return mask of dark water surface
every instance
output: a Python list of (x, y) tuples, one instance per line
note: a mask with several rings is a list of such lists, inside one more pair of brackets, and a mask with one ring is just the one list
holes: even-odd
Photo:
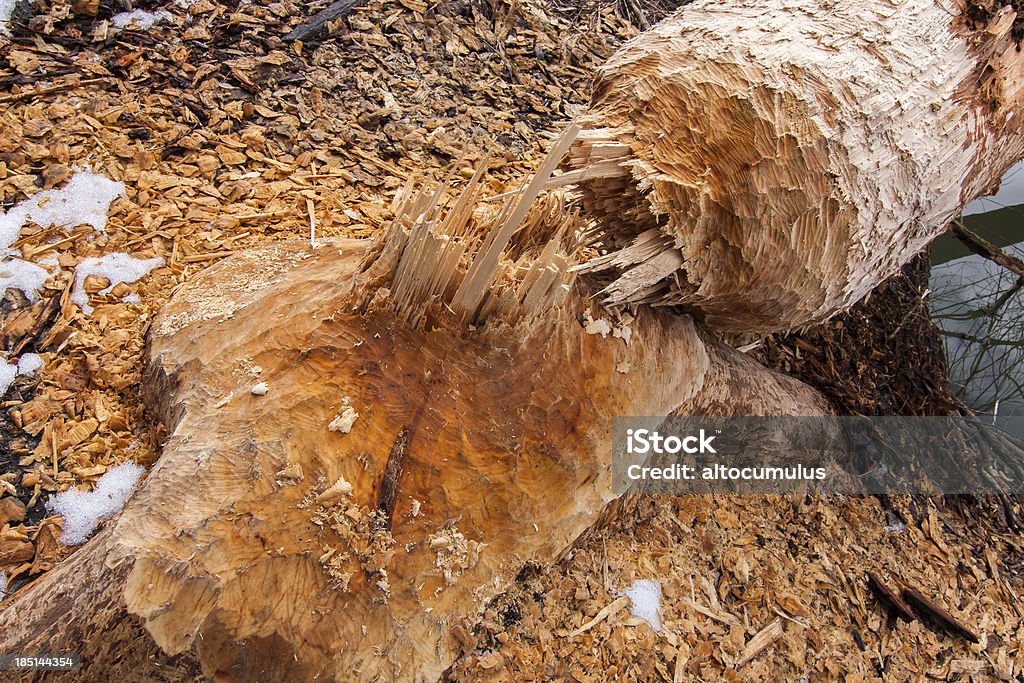
[[(1024, 288), (1016, 275), (971, 252), (956, 238), (945, 234), (933, 243), (931, 252), (932, 272), (930, 283), (929, 307), (933, 318), (944, 335), (950, 378), (955, 393), (975, 410), (1002, 415), (1024, 415)], [(1024, 162), (1013, 168), (1005, 175), (999, 192), (994, 196), (976, 200), (965, 209), (962, 221), (965, 226), (1000, 248), (1024, 259)]]

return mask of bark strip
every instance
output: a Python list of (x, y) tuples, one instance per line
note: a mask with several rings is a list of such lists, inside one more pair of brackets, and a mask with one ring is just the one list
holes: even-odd
[(377, 503), (377, 509), (382, 513), (384, 526), (390, 531), (392, 523), (392, 517), (396, 502), (399, 484), (409, 447), (409, 431), (408, 427), (403, 427), (396, 436), (387, 460), (380, 486)]

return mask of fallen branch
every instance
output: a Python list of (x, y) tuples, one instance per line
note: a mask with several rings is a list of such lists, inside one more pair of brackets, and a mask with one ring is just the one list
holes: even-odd
[(18, 93), (0, 96), (0, 104), (8, 104), (36, 97), (40, 97), (53, 94), (82, 86), (102, 83), (111, 80), (109, 77), (98, 77), (96, 78), (70, 81), (42, 88), (26, 90)]
[(909, 607), (903, 600), (896, 591), (887, 586), (881, 578), (874, 572), (868, 570), (867, 575), (869, 588), (875, 593), (877, 599), (891, 609), (900, 618), (906, 621), (913, 621), (915, 618)]
[(326, 30), (327, 24), (347, 16), (357, 7), (362, 4), (362, 0), (338, 0), (316, 14), (307, 22), (298, 26), (285, 35), (284, 39), (288, 41), (304, 41), (315, 40)]
[(905, 601), (913, 605), (933, 619), (946, 630), (954, 635), (958, 635), (976, 644), (980, 642), (979, 636), (942, 607), (925, 597), (919, 591), (906, 586), (903, 591), (903, 597)]
[(951, 231), (959, 240), (973, 252), (1011, 271), (1019, 276), (1024, 277), (1024, 262), (1012, 255), (997, 247), (966, 227), (962, 222), (954, 220), (951, 224)]

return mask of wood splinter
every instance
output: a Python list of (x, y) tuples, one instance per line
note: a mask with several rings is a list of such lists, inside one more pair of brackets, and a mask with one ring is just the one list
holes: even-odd
[(980, 637), (944, 608), (923, 595), (920, 591), (906, 585), (905, 581), (897, 577), (892, 578), (899, 588), (899, 592), (889, 587), (877, 573), (869, 570), (866, 574), (869, 587), (881, 603), (890, 609), (900, 618), (906, 621), (916, 621), (917, 617), (912, 608), (916, 609), (926, 617), (925, 625), (936, 626), (941, 630), (964, 638), (973, 643), (980, 643)]
[(874, 572), (869, 570), (867, 574), (869, 588), (873, 591), (880, 602), (895, 612), (898, 617), (906, 621), (913, 621), (915, 618), (913, 613), (897, 592), (887, 586), (880, 576)]
[(954, 635), (962, 637), (975, 644), (980, 643), (980, 637), (958, 619), (937, 603), (927, 598), (916, 589), (906, 586), (903, 591), (903, 597), (906, 602), (914, 606), (936, 622), (942, 629)]

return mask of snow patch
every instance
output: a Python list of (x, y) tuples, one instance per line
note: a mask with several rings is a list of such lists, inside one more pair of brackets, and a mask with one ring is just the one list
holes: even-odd
[(19, 375), (32, 376), (36, 374), (44, 365), (44, 360), (39, 354), (31, 353), (24, 353), (19, 359), (17, 370)]
[(7, 590), (8, 578), (5, 572), (0, 571), (0, 601), (2, 601), (7, 594)]
[(8, 26), (9, 22), (17, 4), (17, 0), (0, 0), (0, 35), (11, 36)]
[(0, 217), (0, 254), (13, 253), (10, 247), (17, 239), (23, 226), (30, 220), (45, 229), (54, 226), (72, 227), (87, 224), (101, 232), (105, 232), (109, 207), (115, 198), (126, 196), (124, 184), (86, 170), (79, 170), (62, 188), (42, 191), (13, 207)]
[(32, 353), (26, 353), (15, 363), (11, 363), (0, 357), (0, 398), (4, 395), (13, 382), (16, 376), (20, 375), (31, 376), (44, 366), (44, 360), (40, 355)]
[(39, 300), (39, 293), (43, 284), (50, 275), (46, 269), (32, 263), (15, 258), (11, 258), (0, 263), (0, 297), (7, 289), (17, 289), (23, 292), (30, 303)]
[(13, 382), (17, 374), (17, 365), (11, 364), (4, 359), (0, 359), (0, 397), (2, 397)]
[(168, 12), (164, 11), (148, 12), (140, 9), (136, 9), (129, 12), (125, 12), (114, 15), (111, 20), (113, 25), (118, 29), (133, 28), (139, 30), (146, 30), (161, 22), (170, 20), (173, 16)]
[(51, 498), (46, 505), (49, 512), (63, 517), (64, 528), (61, 540), (65, 545), (78, 545), (86, 541), (95, 530), (99, 523), (112, 517), (120, 511), (135, 489), (139, 479), (145, 471), (141, 466), (129, 462), (112, 468), (97, 480), (95, 490), (87, 491), (72, 489)]
[(164, 262), (163, 258), (137, 259), (125, 253), (112, 253), (99, 258), (91, 257), (82, 260), (76, 268), (74, 284), (70, 300), (79, 305), (84, 314), (91, 314), (94, 309), (88, 303), (88, 295), (84, 289), (84, 281), (90, 274), (106, 278), (110, 284), (98, 292), (100, 295), (107, 294), (117, 283), (133, 283)]
[(629, 610), (633, 616), (647, 621), (655, 631), (661, 632), (661, 615), (660, 600), (662, 592), (660, 582), (652, 580), (637, 580), (622, 593), (631, 599), (632, 605)]

